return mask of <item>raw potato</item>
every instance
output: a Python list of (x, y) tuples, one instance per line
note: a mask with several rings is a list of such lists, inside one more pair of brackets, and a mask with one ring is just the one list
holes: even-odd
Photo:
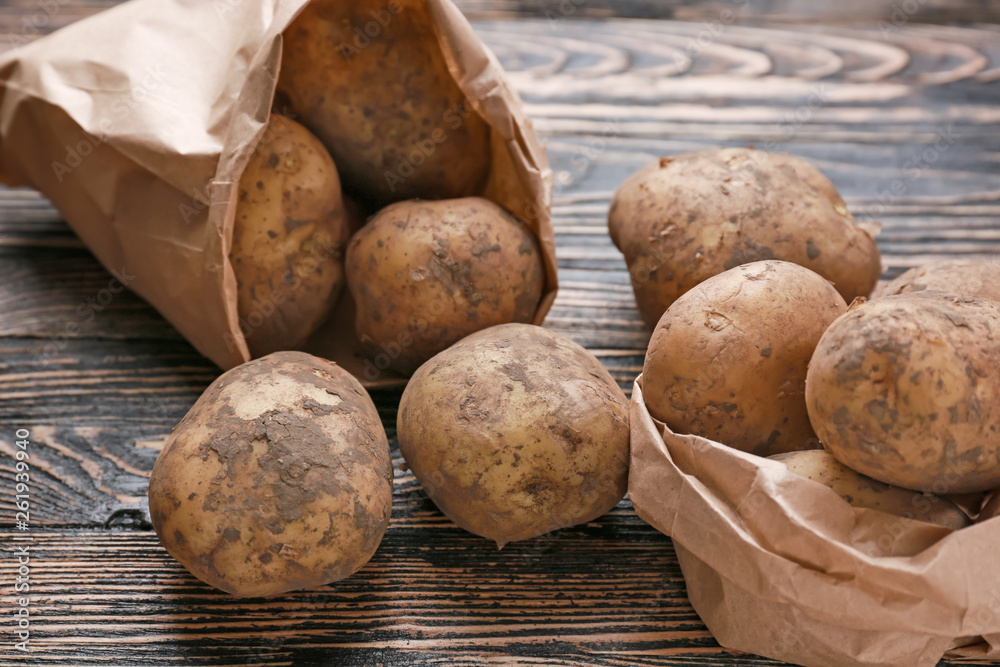
[(298, 348), (330, 313), (344, 286), (343, 249), (348, 239), (348, 229), (337, 169), (323, 145), (302, 126), (280, 115), (272, 115), (264, 135), (240, 180), (231, 249), (229, 255), (237, 281), (237, 297), (240, 325), (252, 357), (260, 357), (275, 351)]
[(854, 306), (826, 330), (810, 363), (805, 394), (812, 424), (827, 449), (845, 465), (881, 481), (906, 488), (937, 493), (970, 493), (1000, 486), (1000, 383), (997, 372), (1000, 355), (1000, 303), (934, 291), (923, 291), (889, 296)]
[(876, 297), (926, 290), (942, 291), (1000, 301), (1000, 260), (989, 261), (979, 260), (949, 259), (930, 263), (906, 271), (878, 292)]
[(829, 282), (817, 274), (796, 264), (772, 260), (745, 264), (708, 279), (674, 302), (662, 317), (650, 340), (643, 370), (645, 402), (651, 414), (678, 433), (698, 435), (761, 456), (818, 446), (806, 409), (804, 394), (807, 364), (825, 328), (847, 309), (846, 303)]
[(438, 507), (460, 527), (495, 541), (500, 547), (509, 542), (528, 539), (562, 528), (593, 520), (613, 508), (626, 492), (629, 450), (628, 401), (608, 372), (594, 356), (572, 341), (540, 327), (508, 323), (469, 336), (424, 364), (408, 383), (400, 404), (397, 427), (400, 449), (409, 467)]
[(471, 107), (451, 75), (434, 34), (427, 0), (313, 0), (284, 32), (284, 56), (277, 85), (307, 126), (327, 145), (340, 169), (346, 186), (367, 203), (380, 207), (392, 202), (414, 198), (443, 199), (481, 194), (491, 163), (489, 127)]
[(800, 158), (749, 149), (734, 148), (682, 154), (663, 159), (631, 175), (616, 193), (609, 214), (610, 237), (625, 256), (640, 314), (651, 330), (671, 303), (697, 284), (728, 269), (757, 260), (778, 259), (805, 266), (832, 282), (848, 304), (856, 297), (869, 295), (881, 273), (881, 258), (873, 237), (852, 217), (833, 184), (814, 167)]
[(398, 203), (377, 213), (350, 241), (347, 253), (348, 284), (357, 306), (356, 333), (379, 369), (392, 368), (409, 375), (423, 362), (469, 334), (497, 324), (532, 321), (545, 284), (544, 265), (538, 241), (523, 223), (490, 201), (479, 197), (436, 202), (416, 201)]
[(214, 381), (170, 436), (155, 465), (150, 479), (149, 500), (152, 523), (164, 547), (199, 579), (226, 592), (243, 597), (269, 596), (322, 585), (350, 576), (372, 557), (387, 527), (391, 510), (392, 470), (388, 443), (376, 409), (358, 381), (333, 363), (299, 352), (281, 352), (239, 366)]
[(958, 530), (970, 524), (969, 517), (954, 503), (948, 499), (888, 485), (861, 474), (838, 462), (829, 452), (822, 450), (813, 450), (779, 454), (770, 458), (783, 462), (791, 472), (823, 484), (835, 491), (854, 507), (873, 509), (903, 517), (932, 523)]

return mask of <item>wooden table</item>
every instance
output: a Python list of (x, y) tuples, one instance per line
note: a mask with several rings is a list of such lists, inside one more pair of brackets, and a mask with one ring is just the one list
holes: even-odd
[[(438, 512), (411, 475), (397, 471), (392, 524), (377, 554), (359, 574), (334, 585), (268, 600), (236, 600), (195, 580), (161, 548), (150, 526), (145, 496), (149, 472), (168, 432), (219, 372), (139, 298), (123, 293), (91, 317), (87, 308), (111, 279), (45, 200), (31, 190), (0, 191), (0, 510), (0, 665), (768, 665), (776, 662), (727, 652), (717, 645), (689, 605), (670, 541), (637, 518), (627, 500), (596, 522), (497, 551), (490, 543), (458, 529)], [(460, 4), (504, 63), (546, 142), (557, 177), (555, 216), (562, 290), (546, 324), (593, 349), (627, 390), (641, 366), (647, 335), (638, 318), (623, 261), (605, 233), (610, 194), (629, 173), (662, 154), (749, 143), (806, 157), (833, 179), (858, 217), (882, 220), (881, 244), (889, 278), (907, 267), (941, 256), (983, 256), (1000, 254), (1000, 29), (997, 3), (926, 0), (910, 15), (888, 2), (813, 3), (802, 0), (747, 2), (465, 0)], [(13, 652), (14, 547), (13, 442), (18, 428), (30, 430), (32, 471), (31, 654)], [(0, 35), (23, 31), (24, 19), (45, 15), (42, 33), (115, 3), (109, 0), (60, 0), (51, 16), (34, 0), (0, 5)], [(391, 439), (400, 391), (374, 392)]]

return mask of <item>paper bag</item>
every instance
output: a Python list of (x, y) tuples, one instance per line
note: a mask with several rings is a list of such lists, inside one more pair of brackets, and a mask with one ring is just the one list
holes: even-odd
[[(226, 370), (250, 359), (237, 314), (235, 277), (228, 259), (239, 178), (266, 126), (281, 62), (282, 32), (308, 0), (131, 0), (0, 56), (0, 182), (34, 187), (47, 196), (105, 267), (159, 310), (200, 352)], [(552, 176), (542, 147), (496, 60), (450, 0), (427, 0), (437, 43), (453, 76), (474, 110), (491, 126), (491, 171), (484, 195), (526, 220), (541, 242), (548, 281), (534, 321), (540, 323), (554, 300), (557, 287), (554, 240), (550, 217)], [(369, 386), (395, 382), (400, 378), (382, 372), (366, 374), (350, 313), (353, 307), (346, 289), (337, 310), (309, 349), (342, 364)]]
[(631, 405), (631, 456), (629, 494), (639, 517), (672, 538), (693, 607), (722, 646), (810, 667), (933, 667), (945, 654), (1000, 659), (1000, 521), (993, 520), (957, 531), (872, 510), (853, 507), (828, 487), (789, 472), (781, 462), (761, 458), (694, 435), (678, 435), (650, 415), (644, 404), (641, 375), (635, 384)]

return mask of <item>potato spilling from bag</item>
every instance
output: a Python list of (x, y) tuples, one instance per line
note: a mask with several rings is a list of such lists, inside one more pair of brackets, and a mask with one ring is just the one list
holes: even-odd
[(387, 527), (392, 505), (392, 469), (388, 443), (376, 409), (360, 383), (333, 363), (299, 352), (279, 352), (237, 367), (215, 380), (171, 434), (155, 465), (150, 479), (149, 502), (153, 525), (166, 550), (198, 578), (212, 586), (241, 597), (269, 596), (327, 584), (349, 576), (371, 559)]
[(807, 415), (804, 395), (807, 364), (826, 327), (847, 309), (847, 304), (828, 281), (806, 268), (788, 262), (764, 261), (739, 266), (702, 282), (673, 303), (660, 320), (649, 343), (643, 371), (645, 403), (650, 413), (677, 433), (698, 435), (761, 456), (819, 446)]
[(935, 291), (922, 291), (889, 296), (854, 306), (827, 329), (811, 359), (806, 386), (806, 398), (812, 424), (827, 449), (842, 463), (879, 481), (915, 490), (939, 493), (968, 493), (1000, 487), (1000, 303)]
[(253, 358), (299, 347), (327, 317), (338, 299), (344, 284), (343, 250), (349, 236), (337, 169), (323, 145), (302, 126), (280, 115), (272, 115), (267, 128), (240, 180), (230, 257), (237, 282), (237, 303), (241, 329)]
[(945, 498), (892, 486), (858, 473), (837, 461), (829, 452), (822, 450), (792, 452), (776, 455), (770, 458), (780, 461), (793, 473), (828, 486), (852, 506), (876, 510), (906, 518), (928, 522), (958, 530), (970, 524), (970, 518), (953, 502)]
[(284, 55), (277, 86), (306, 126), (326, 144), (341, 171), (346, 187), (368, 204), (377, 207), (411, 198), (444, 199), (481, 194), (491, 163), (489, 127), (470, 105), (450, 73), (433, 29), (426, 0), (312, 0), (284, 32)]
[(856, 222), (832, 183), (810, 164), (799, 158), (749, 149), (729, 148), (666, 157), (632, 175), (617, 191), (608, 214), (611, 238), (625, 256), (640, 313), (649, 328), (654, 328), (661, 315), (678, 297), (708, 278), (745, 263), (771, 259), (789, 261), (810, 269), (832, 282), (846, 302), (871, 293), (881, 273), (880, 253), (872, 236)]
[(927, 290), (941, 291), (1000, 301), (1000, 260), (996, 261), (957, 259), (950, 259), (929, 263), (906, 271), (878, 292), (877, 297)]
[(400, 404), (397, 425), (400, 450), (410, 468), (436, 505), (460, 527), (495, 541), (500, 547), (509, 542), (528, 539), (562, 528), (593, 520), (612, 509), (626, 493), (629, 449), (628, 401), (603, 364), (581, 346), (550, 331), (530, 325), (510, 324), (490, 328), (469, 336), (424, 364), (408, 383)]
[(357, 307), (355, 332), (380, 371), (389, 367), (406, 374), (412, 373), (423, 362), (469, 334), (497, 324), (532, 321), (545, 285), (545, 269), (538, 241), (522, 222), (490, 201), (478, 197), (455, 200), (401, 202), (380, 211), (349, 241), (346, 264), (349, 287)]

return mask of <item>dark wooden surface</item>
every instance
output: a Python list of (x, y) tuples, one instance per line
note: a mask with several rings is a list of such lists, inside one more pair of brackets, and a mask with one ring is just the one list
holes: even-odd
[[(0, 665), (767, 665), (775, 662), (720, 650), (690, 607), (669, 540), (638, 520), (627, 500), (599, 521), (500, 550), (454, 526), (437, 511), (411, 475), (397, 471), (392, 524), (375, 559), (356, 576), (331, 586), (268, 600), (240, 601), (202, 585), (165, 553), (150, 528), (145, 498), (150, 469), (167, 433), (219, 372), (137, 297), (123, 293), (91, 318), (78, 309), (102, 290), (110, 278), (44, 199), (27, 190), (0, 191), (0, 549)], [(837, 185), (858, 217), (879, 220), (888, 278), (908, 267), (939, 256), (996, 256), (1000, 251), (1000, 26), (1000, 2), (926, 0), (911, 14), (892, 16), (902, 2), (749, 2), (467, 0), (459, 3), (508, 69), (548, 147), (558, 181), (555, 212), (562, 290), (546, 324), (593, 349), (627, 390), (640, 368), (647, 337), (635, 308), (624, 263), (605, 233), (605, 216), (611, 193), (629, 173), (660, 154), (747, 143), (812, 159)], [(32, 653), (13, 652), (14, 543), (13, 442), (17, 427), (32, 431)], [(35, 0), (0, 5), (0, 49), (25, 34), (24, 18), (45, 17), (40, 34), (115, 3), (109, 0), (60, 0), (53, 14)], [(391, 438), (399, 392), (382, 390), (374, 395)]]

